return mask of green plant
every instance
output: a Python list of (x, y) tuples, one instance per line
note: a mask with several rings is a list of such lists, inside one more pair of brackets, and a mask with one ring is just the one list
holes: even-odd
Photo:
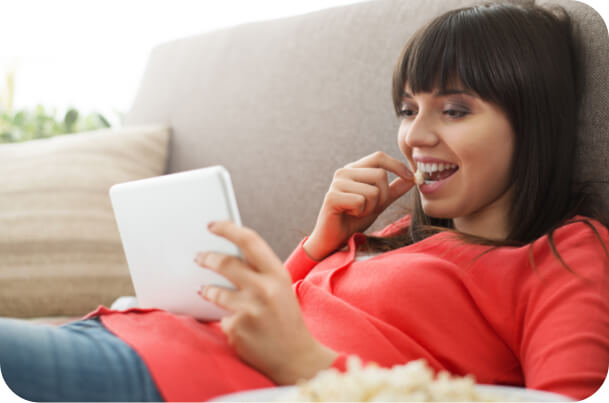
[[(0, 143), (8, 143), (19, 142), (61, 135), (112, 127), (110, 123), (101, 113), (93, 112), (83, 116), (76, 108), (69, 108), (63, 117), (57, 117), (57, 110), (49, 111), (39, 104), (33, 109), (24, 108), (14, 111), (12, 106), (14, 95), (14, 70), (6, 74), (6, 88), (4, 96), (0, 95)], [(115, 110), (119, 121), (121, 125), (125, 115)]]
[[(0, 143), (22, 142), (34, 139), (46, 138), (61, 135), (112, 127), (108, 121), (101, 113), (93, 112), (83, 116), (79, 111), (74, 108), (70, 108), (61, 119), (57, 117), (57, 113), (55, 109), (51, 112), (46, 110), (42, 105), (37, 105), (33, 110), (25, 109), (13, 112), (0, 110)], [(123, 115), (117, 111), (120, 120), (122, 123)]]

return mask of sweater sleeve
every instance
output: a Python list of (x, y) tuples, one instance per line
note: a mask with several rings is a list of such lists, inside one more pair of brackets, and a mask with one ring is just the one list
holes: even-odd
[[(556, 248), (565, 262), (575, 273), (566, 269), (551, 252), (545, 237), (534, 243), (537, 275), (531, 277), (522, 305), (524, 314), (520, 354), (527, 387), (567, 395), (579, 400), (588, 397), (598, 390), (607, 375), (609, 360), (609, 260), (599, 240), (586, 224), (576, 223), (556, 230), (554, 237)], [(605, 246), (609, 244), (606, 228), (596, 224)]]
[[(309, 272), (313, 268), (320, 262), (311, 259), (305, 251), (303, 246), (309, 237), (307, 235), (298, 245), (286, 260), (285, 259), (284, 265), (292, 277), (292, 283), (302, 280)], [(372, 233), (372, 235), (379, 236), (388, 236), (398, 231), (406, 226), (410, 225), (410, 214), (407, 214), (398, 220), (386, 226), (386, 227), (379, 231)]]
[(307, 235), (298, 245), (296, 248), (284, 262), (284, 266), (290, 274), (292, 278), (292, 284), (303, 279), (313, 267), (319, 263), (308, 256), (303, 247), (304, 244), (308, 238)]

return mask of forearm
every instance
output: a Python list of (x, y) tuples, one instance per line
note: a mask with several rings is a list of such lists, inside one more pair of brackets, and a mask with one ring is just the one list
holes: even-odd
[(325, 251), (321, 251), (321, 250), (317, 245), (313, 245), (313, 240), (309, 237), (306, 242), (303, 244), (303, 248), (308, 257), (318, 262), (322, 260), (327, 256), (329, 252)]
[(318, 343), (314, 351), (304, 354), (299, 360), (293, 360), (275, 374), (272, 378), (278, 385), (294, 385), (300, 380), (308, 380), (314, 377), (319, 371), (330, 368), (339, 355), (338, 353), (327, 347)]

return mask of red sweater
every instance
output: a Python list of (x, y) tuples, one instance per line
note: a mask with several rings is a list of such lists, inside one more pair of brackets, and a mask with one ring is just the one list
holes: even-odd
[[(554, 242), (562, 258), (576, 273), (569, 272), (553, 255), (545, 236), (533, 242), (532, 247), (536, 270), (529, 264), (529, 247), (501, 247), (480, 256), (488, 247), (464, 243), (446, 231), (419, 242), (361, 261), (355, 261), (355, 246), (366, 238), (363, 234), (353, 234), (346, 250), (336, 252), (319, 263), (309, 259), (302, 247), (307, 238), (303, 239), (284, 264), (293, 279), (293, 288), (299, 300), (306, 324), (316, 339), (341, 354), (332, 366), (344, 372), (347, 354), (357, 354), (364, 362), (373, 361), (388, 367), (424, 357), (435, 370), (446, 370), (457, 375), (474, 374), (478, 383), (522, 386), (564, 394), (577, 399), (588, 397), (600, 387), (609, 369), (609, 259), (590, 227), (581, 222), (565, 225), (554, 232)], [(100, 307), (86, 317), (100, 315), (104, 325), (134, 348), (144, 360), (164, 399), (170, 401), (203, 401), (218, 395), (242, 390), (274, 386), (272, 381), (240, 360), (230, 347), (217, 322), (203, 323), (191, 318), (156, 310), (132, 309), (119, 312)], [(410, 223), (407, 215), (378, 234), (387, 235)], [(605, 227), (592, 220), (605, 245), (609, 245), (609, 233)]]

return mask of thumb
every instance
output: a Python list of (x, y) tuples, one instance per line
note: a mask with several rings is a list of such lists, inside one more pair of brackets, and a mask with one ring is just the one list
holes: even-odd
[(413, 187), (414, 183), (412, 180), (406, 180), (398, 176), (389, 186), (389, 195), (385, 207), (391, 204), (396, 200), (407, 192)]

